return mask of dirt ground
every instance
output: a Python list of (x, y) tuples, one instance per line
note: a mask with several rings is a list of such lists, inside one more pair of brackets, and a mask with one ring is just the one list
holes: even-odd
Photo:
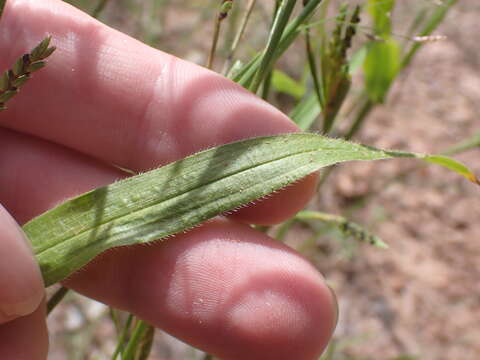
[[(337, 291), (340, 304), (340, 321), (335, 335), (340, 339), (351, 339), (347, 353), (381, 359), (401, 354), (417, 355), (419, 359), (478, 359), (480, 347), (480, 228), (478, 223), (480, 211), (477, 187), (435, 167), (428, 167), (417, 170), (384, 188), (386, 180), (400, 174), (415, 165), (407, 161), (346, 165), (331, 178), (319, 201), (329, 211), (341, 211), (345, 205), (369, 193), (374, 194), (361, 211), (354, 213), (361, 223), (372, 224), (370, 228), (391, 246), (387, 251), (363, 247), (348, 261), (317, 260), (320, 268)], [(399, 84), (391, 94), (390, 104), (378, 110), (359, 138), (361, 142), (380, 147), (407, 149), (422, 152), (438, 152), (479, 131), (480, 57), (471, 35), (480, 31), (480, 25), (475, 19), (480, 9), (471, 2), (465, 2), (456, 8), (438, 32), (448, 36), (448, 41), (428, 45), (416, 60), (407, 80)], [(480, 172), (479, 153), (477, 149), (457, 157)]]
[[(340, 306), (340, 320), (335, 335), (338, 350), (356, 359), (390, 359), (401, 354), (424, 360), (478, 359), (480, 352), (480, 204), (478, 187), (439, 167), (422, 167), (412, 161), (388, 161), (384, 162), (347, 164), (338, 168), (328, 180), (312, 206), (323, 211), (347, 215), (353, 220), (366, 226), (391, 246), (388, 250), (348, 244), (334, 236), (320, 238), (309, 256), (337, 293)], [(437, 33), (449, 37), (446, 41), (429, 44), (421, 51), (410, 70), (395, 86), (386, 105), (375, 110), (368, 124), (357, 139), (369, 145), (422, 152), (439, 152), (479, 131), (480, 100), (480, 55), (477, 36), (480, 32), (480, 4), (473, 0), (465, 0), (455, 7)], [(87, 359), (104, 359), (102, 352), (111, 353), (114, 343), (104, 342), (105, 337), (113, 331), (111, 323), (97, 320), (106, 318), (105, 307), (76, 298), (71, 300), (50, 319), (52, 335), (51, 359), (65, 359), (65, 351), (95, 345), (96, 351)], [(202, 356), (160, 332), (153, 360), (193, 359)], [(480, 173), (480, 148), (456, 156)], [(301, 239), (306, 230), (298, 226), (294, 236)]]

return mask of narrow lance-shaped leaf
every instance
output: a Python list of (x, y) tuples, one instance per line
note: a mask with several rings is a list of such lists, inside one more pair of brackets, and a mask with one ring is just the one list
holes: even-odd
[[(341, 162), (355, 160), (374, 160), (401, 157), (432, 159), (423, 155), (401, 152), (386, 151), (337, 139), (332, 139), (313, 134), (296, 134), (255, 138), (221, 146), (201, 152), (152, 171), (88, 192), (53, 209), (28, 222), (23, 228), (31, 242), (47, 287), (63, 279), (87, 263), (104, 250), (114, 247), (154, 241), (194, 227), (208, 219), (267, 195), (290, 184), (323, 167)], [(447, 167), (477, 182), (472, 172), (451, 160)]]

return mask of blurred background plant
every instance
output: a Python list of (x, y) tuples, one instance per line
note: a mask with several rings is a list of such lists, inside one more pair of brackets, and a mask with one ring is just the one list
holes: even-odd
[[(474, 119), (479, 112), (480, 77), (474, 70), (480, 63), (471, 34), (480, 29), (474, 17), (480, 14), (479, 4), (446, 0), (365, 0), (361, 1), (313, 0), (241, 1), (99, 0), (69, 0), (73, 4), (108, 24), (152, 46), (220, 72), (262, 97), (286, 113), (305, 131), (319, 131), (330, 136), (358, 139), (370, 145), (417, 151), (459, 153), (473, 165), (480, 141)], [(480, 346), (474, 334), (480, 332), (478, 317), (480, 301), (478, 288), (480, 249), (471, 239), (478, 238), (479, 230), (473, 226), (480, 209), (473, 196), (473, 186), (442, 171), (401, 162), (349, 165), (338, 171), (333, 167), (323, 171), (318, 194), (307, 209), (283, 224), (262, 230), (297, 249), (317, 265), (339, 296), (341, 316), (335, 337), (322, 360), (396, 359), (476, 359)], [(181, 343), (126, 314), (111, 310), (70, 292), (48, 320), (53, 337), (50, 359), (208, 359), (212, 357)], [(391, 246), (387, 251), (380, 237)], [(66, 294), (60, 289), (58, 300)]]

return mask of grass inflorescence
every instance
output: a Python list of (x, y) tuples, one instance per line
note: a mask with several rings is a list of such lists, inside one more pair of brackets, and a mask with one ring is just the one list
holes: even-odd
[(23, 55), (17, 60), (11, 69), (6, 70), (0, 78), (0, 111), (6, 109), (6, 102), (18, 93), (21, 87), (31, 78), (31, 74), (43, 68), (46, 64), (45, 59), (51, 55), (55, 51), (56, 47), (50, 46), (51, 37), (48, 37), (43, 40), (29, 53)]

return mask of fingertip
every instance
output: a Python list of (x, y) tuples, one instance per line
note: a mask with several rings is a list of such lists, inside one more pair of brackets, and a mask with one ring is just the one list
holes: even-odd
[(46, 315), (44, 302), (33, 313), (14, 320), (0, 326), (0, 358), (3, 360), (43, 360), (47, 359), (48, 353), (48, 333), (45, 319)]
[(37, 309), (44, 296), (44, 289), (40, 271), (32, 253), (31, 248), (25, 235), (21, 229), (7, 211), (0, 204), (0, 254), (1, 258), (0, 265), (0, 323), (6, 322), (16, 318), (30, 314)]
[(334, 300), (321, 274), (305, 259), (284, 245), (245, 225), (226, 219), (215, 219), (192, 231), (152, 245), (120, 249), (106, 254), (70, 280), (69, 285), (87, 295), (134, 313), (179, 338), (222, 359), (229, 360), (245, 359), (306, 360), (317, 359), (326, 346), (333, 332), (336, 317)]

